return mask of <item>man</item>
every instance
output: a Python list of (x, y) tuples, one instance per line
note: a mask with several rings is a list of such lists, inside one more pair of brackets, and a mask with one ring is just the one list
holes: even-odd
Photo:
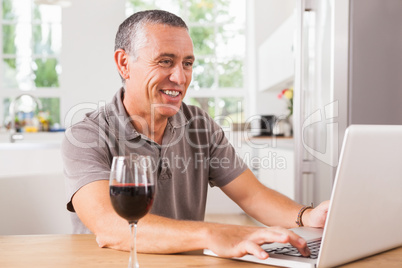
[[(112, 157), (117, 155), (142, 154), (150, 155), (158, 165), (157, 191), (151, 212), (138, 222), (137, 252), (156, 253), (174, 253), (207, 248), (224, 257), (242, 256), (248, 253), (263, 259), (269, 256), (259, 245), (271, 242), (290, 242), (304, 255), (310, 255), (306, 242), (294, 233), (283, 228), (296, 227), (295, 219), (302, 220), (305, 226), (324, 227), (328, 205), (324, 203), (314, 209), (304, 210), (302, 206), (280, 194), (263, 186), (246, 166), (242, 165), (233, 148), (228, 142), (219, 126), (204, 112), (196, 107), (186, 105), (182, 102), (191, 80), (194, 60), (193, 46), (186, 24), (178, 17), (168, 12), (155, 10), (136, 13), (122, 23), (117, 33), (114, 58), (124, 86), (115, 96), (112, 102), (96, 111), (89, 113), (83, 121), (68, 129), (62, 148), (66, 175), (69, 188), (69, 201), (67, 208), (78, 216), (74, 220), (75, 232), (93, 232), (100, 246), (129, 251), (130, 237), (127, 221), (117, 215), (110, 202), (108, 181)], [(208, 184), (217, 186), (251, 216), (269, 226), (283, 226), (271, 228), (238, 226), (203, 222)]]

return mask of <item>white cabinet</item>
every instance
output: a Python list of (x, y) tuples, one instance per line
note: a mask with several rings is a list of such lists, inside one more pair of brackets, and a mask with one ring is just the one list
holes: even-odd
[[(206, 214), (239, 214), (244, 213), (242, 209), (217, 187), (208, 188), (208, 192), (206, 208)], [(225, 134), (229, 141), (235, 149), (238, 156), (244, 159), (250, 158), (250, 155), (252, 155), (252, 151), (251, 147), (244, 143), (242, 132), (237, 132), (233, 131), (231, 132), (226, 132)]]
[(70, 217), (71, 212), (68, 212), (66, 208), (66, 196), (63, 175), (60, 170), (60, 173), (38, 174), (15, 176), (0, 176), (0, 210), (2, 214), (2, 219), (0, 222), (0, 235), (22, 235), (45, 234), (67, 234), (72, 233), (72, 225)]
[[(227, 137), (235, 148), (238, 154), (245, 162), (257, 177), (264, 185), (281, 193), (294, 200), (295, 192), (294, 167), (294, 162), (293, 139), (289, 138), (262, 137), (256, 138), (246, 138), (239, 136), (241, 133), (233, 133)], [(235, 214), (244, 212), (218, 188), (209, 188), (206, 211), (207, 214)]]
[(293, 51), (294, 45), (294, 34), (296, 25), (295, 14), (292, 14), (288, 19), (283, 22), (260, 46), (258, 50), (258, 87), (260, 91), (268, 90), (275, 91), (279, 91), (292, 85), (294, 80), (294, 55)]
[(0, 210), (2, 214), (2, 220), (0, 220), (0, 235), (21, 235), (44, 234), (67, 234), (72, 232), (72, 228), (70, 216), (71, 213), (67, 211), (66, 206), (65, 182), (63, 175), (63, 169), (60, 148), (61, 140), (64, 134), (62, 133), (24, 133), (24, 140), (13, 143), (8, 142), (9, 134), (4, 134), (0, 135)]
[(265, 138), (255, 138), (250, 141), (254, 144), (253, 153), (254, 163), (252, 164), (253, 170), (257, 177), (264, 185), (285, 195), (292, 199), (296, 198), (295, 197), (294, 161), (293, 139), (284, 138), (272, 138), (269, 137)]
[(281, 193), (287, 196), (293, 200), (295, 196), (294, 185), (294, 154), (293, 150), (277, 148), (270, 149), (262, 150), (262, 157), (266, 157), (266, 154), (271, 154), (273, 160), (271, 161), (276, 163), (271, 166), (260, 166), (258, 173), (258, 178), (264, 185)]

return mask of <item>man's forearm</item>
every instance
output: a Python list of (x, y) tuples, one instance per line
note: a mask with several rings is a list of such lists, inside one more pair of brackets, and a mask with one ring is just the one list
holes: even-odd
[(248, 205), (244, 208), (246, 212), (252, 217), (261, 222), (269, 226), (281, 226), (285, 228), (292, 228), (297, 227), (296, 221), (297, 217), (299, 211), (303, 206), (297, 203), (280, 193), (268, 188), (265, 188), (255, 195), (254, 203)]
[(187, 221), (175, 220), (159, 216), (149, 214), (138, 222), (138, 239), (137, 248), (139, 252), (154, 253), (174, 253), (188, 251), (199, 250), (207, 247), (206, 239), (209, 234), (209, 228), (211, 227), (209, 223), (194, 221)]
[(281, 226), (287, 228), (297, 227), (295, 222), (298, 212), (302, 206), (298, 204), (282, 194), (268, 188), (261, 184), (250, 170), (247, 170), (233, 181), (221, 188), (224, 192), (242, 208), (248, 215), (269, 226)]
[[(190, 221), (176, 220), (151, 214), (148, 214), (138, 222), (137, 235), (137, 251), (143, 253), (150, 253), (167, 254), (198, 250), (207, 248), (211, 249), (220, 247), (220, 244), (230, 244), (224, 247), (230, 248), (233, 243), (227, 241), (242, 241), (248, 234), (266, 228), (233, 225), (195, 221)], [(100, 247), (112, 248), (119, 250), (129, 251), (131, 240), (129, 225), (124, 219), (112, 222), (106, 221), (99, 225), (105, 225), (95, 231), (96, 239)]]
[[(182, 221), (170, 219), (149, 214), (139, 221), (137, 247), (138, 252), (166, 254), (197, 250), (208, 248), (220, 256), (225, 257), (240, 257), (246, 254), (252, 254), (262, 259), (268, 258), (268, 254), (258, 245), (265, 243), (277, 242), (284, 243), (290, 243), (299, 249), (302, 254), (306, 256), (310, 254), (305, 241), (294, 233), (282, 228), (269, 228), (212, 223), (189, 221)], [(126, 234), (120, 234), (108, 235), (102, 232), (97, 235), (97, 240), (100, 246), (124, 250), (129, 250), (129, 239), (124, 239), (129, 236), (128, 227), (123, 229), (127, 230)]]
[[(265, 188), (259, 193), (255, 195), (255, 200), (244, 208), (247, 213), (259, 221), (269, 226), (280, 226), (286, 228), (290, 228), (299, 227), (295, 220), (298, 220), (298, 214), (304, 206), (297, 203), (285, 196), (269, 188)], [(304, 226), (322, 228), (324, 227), (326, 221), (329, 205), (329, 201), (324, 201), (313, 209), (305, 210), (301, 217)]]
[[(82, 222), (95, 234), (99, 246), (128, 251), (130, 249), (131, 237), (129, 225), (127, 221), (117, 215), (111, 204), (108, 191), (109, 187), (108, 181), (100, 180), (89, 184), (81, 188), (74, 196), (72, 201), (76, 211)], [(195, 250), (207, 247), (206, 243), (208, 235), (213, 228), (212, 224), (202, 222), (188, 221), (181, 221), (158, 216), (150, 214), (148, 214), (139, 220), (137, 236), (137, 246), (138, 252), (157, 253), (171, 253)]]

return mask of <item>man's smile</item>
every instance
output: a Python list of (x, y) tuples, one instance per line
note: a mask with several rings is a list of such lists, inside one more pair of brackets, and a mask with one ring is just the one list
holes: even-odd
[(160, 91), (167, 95), (171, 97), (176, 97), (182, 93), (180, 91), (172, 90), (162, 90)]

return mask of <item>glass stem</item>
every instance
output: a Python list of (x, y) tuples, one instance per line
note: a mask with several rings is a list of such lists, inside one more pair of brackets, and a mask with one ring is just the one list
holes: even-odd
[(131, 241), (130, 252), (130, 256), (128, 268), (139, 268), (139, 265), (137, 257), (136, 246), (137, 225), (137, 221), (133, 222), (135, 223), (130, 223)]

